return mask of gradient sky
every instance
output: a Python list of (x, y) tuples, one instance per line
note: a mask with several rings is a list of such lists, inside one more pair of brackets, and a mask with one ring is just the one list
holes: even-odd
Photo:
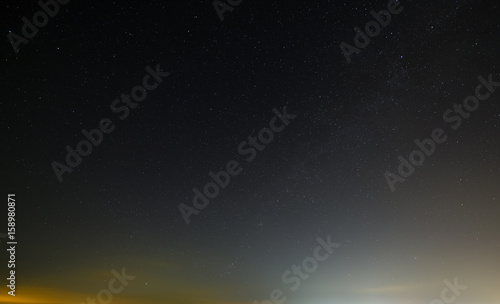
[[(500, 25), (497, 1), (400, 1), (404, 9), (348, 64), (339, 46), (342, 41), (353, 45), (354, 27), (362, 27), (371, 20), (370, 11), (386, 9), (388, 1), (352, 1), (260, 2), (244, 1), (220, 21), (210, 0), (202, 3), (151, 1), (68, 2), (16, 55), (6, 37), (1, 47), (2, 74), (0, 108), (2, 160), (1, 195), (16, 193), (17, 248), (16, 253), (16, 298), (7, 295), (7, 286), (0, 287), (0, 303), (81, 304), (107, 286), (113, 269), (136, 276), (122, 292), (113, 296), (112, 304), (250, 303), (269, 299), (271, 290), (282, 289), (288, 304), (426, 304), (441, 296), (446, 280), (468, 286), (454, 304), (496, 304), (500, 302), (500, 242), (498, 235), (500, 224), (500, 87), (455, 131), (442, 119), (445, 111), (474, 93), (480, 75), (500, 81)], [(243, 171), (186, 225), (177, 205), (191, 204), (194, 187), (201, 189), (210, 179), (208, 172), (222, 170), (230, 160), (239, 160)], [(50, 164), (64, 161), (66, 144), (73, 147), (84, 138), (81, 131), (96, 128), (103, 117), (112, 119), (116, 127), (60, 184)], [(398, 154), (407, 157), (416, 147), (413, 140), (429, 138), (433, 129), (441, 127), (449, 138), (392, 193), (383, 175), (387, 171), (398, 173)], [(146, 67), (158, 65), (171, 74), (123, 121), (108, 106), (142, 81)], [(249, 164), (237, 150), (240, 143), (257, 134), (285, 105), (289, 113), (298, 115)], [(319, 236), (341, 245), (293, 292), (281, 279), (282, 274), (313, 254)], [(41, 8), (35, 3), (6, 2), (1, 23), (5, 38), (10, 31), (20, 33), (23, 15), (30, 17)], [(2, 249), (3, 275), (7, 277), (7, 253)], [(0, 228), (0, 233), (6, 233), (6, 205)]]

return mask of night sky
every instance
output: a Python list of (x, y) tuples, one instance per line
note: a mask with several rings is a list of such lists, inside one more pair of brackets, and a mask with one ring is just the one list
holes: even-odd
[[(0, 111), (2, 218), (0, 222), (2, 277), (9, 277), (7, 246), (7, 194), (16, 194), (16, 297), (9, 295), (8, 280), (1, 286), (0, 303), (93, 303), (131, 304), (240, 303), (285, 304), (500, 304), (500, 52), (500, 6), (496, 0), (434, 1), (220, 1), (216, 8), (211, 1), (70, 1), (63, 5), (33, 37), (13, 48), (8, 35), (22, 37), (23, 17), (30, 21), (41, 8), (36, 1), (5, 1), (2, 8)], [(375, 20), (370, 11), (388, 10), (391, 5), (399, 11), (367, 42), (355, 31)], [(467, 286), (457, 293), (442, 291), (455, 282)], [(135, 277), (124, 284), (114, 278), (113, 271)], [(106, 299), (111, 279), (121, 290)], [(349, 45), (350, 54), (344, 54), (340, 45)], [(434, 137), (433, 144), (415, 144)], [(216, 10), (224, 9), (222, 21)]]

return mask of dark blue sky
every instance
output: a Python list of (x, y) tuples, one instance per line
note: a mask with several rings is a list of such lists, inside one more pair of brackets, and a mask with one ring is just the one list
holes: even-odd
[[(288, 303), (412, 303), (430, 303), (455, 277), (469, 288), (458, 298), (461, 303), (497, 303), (499, 205), (500, 87), (477, 106), (455, 131), (442, 115), (476, 92), (480, 76), (500, 83), (498, 4), (494, 1), (401, 1), (402, 11), (347, 62), (339, 45), (343, 42), (355, 46), (355, 26), (364, 29), (367, 22), (374, 20), (369, 11), (387, 10), (388, 1), (243, 2), (219, 19), (211, 1), (202, 3), (151, 1), (67, 2), (16, 54), (8, 38), (9, 31), (21, 35), (24, 15), (29, 19), (41, 8), (36, 4), (6, 2), (1, 23), (5, 40), (1, 46), (1, 99), (2, 195), (16, 193), (18, 303), (64, 303), (93, 297), (108, 283), (112, 269), (124, 268), (136, 277), (112, 303), (249, 303), (269, 299), (271, 290), (281, 289)], [(448, 137), (392, 192), (383, 173), (398, 174), (399, 154), (407, 159), (417, 146), (413, 141), (430, 138), (437, 127)], [(212, 181), (209, 172), (227, 171), (228, 162), (235, 160), (241, 169), (204, 209), (191, 216), (187, 226), (178, 205), (193, 206), (193, 191)], [(281, 275), (313, 254), (318, 239), (329, 237), (340, 246), (293, 292)], [(103, 119), (109, 119), (114, 129), (100, 137), (100, 143), (59, 181), (51, 165), (54, 161), (68, 167), (66, 145), (77, 151), (79, 142), (87, 139), (81, 130), (99, 129)], [(264, 145), (254, 145), (256, 157), (250, 161), (237, 147), (250, 149), (252, 137), (269, 136), (273, 118), (285, 127)], [(141, 101), (126, 100), (136, 86), (144, 86), (145, 76), (147, 85), (159, 84)], [(284, 109), (295, 116), (287, 125), (275, 113)], [(12, 303), (4, 286), (0, 303)], [(158, 67), (168, 75), (152, 71)], [(489, 92), (483, 83), (481, 94)]]

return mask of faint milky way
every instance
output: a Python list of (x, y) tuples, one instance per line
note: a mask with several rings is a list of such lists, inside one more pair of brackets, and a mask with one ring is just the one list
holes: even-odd
[[(16, 193), (16, 233), (20, 244), (16, 251), (17, 302), (0, 293), (1, 303), (81, 303), (108, 287), (112, 270), (125, 268), (135, 278), (119, 293), (113, 293), (112, 304), (161, 303), (249, 303), (271, 299), (273, 289), (282, 289), (287, 304), (322, 304), (429, 303), (455, 280), (468, 287), (457, 297), (456, 304), (498, 304), (499, 262), (500, 101), (497, 88), (455, 131), (443, 119), (443, 113), (469, 96), (474, 96), (479, 74), (500, 82), (500, 17), (497, 1), (401, 1), (402, 10), (348, 63), (339, 46), (342, 41), (354, 45), (355, 29), (374, 19), (371, 11), (387, 10), (388, 1), (240, 2), (220, 20), (212, 2), (160, 1), (125, 3), (119, 1), (69, 2), (16, 54), (6, 35), (21, 30), (23, 16), (31, 16), (40, 9), (38, 3), (5, 2), (1, 100), (2, 194)], [(449, 138), (392, 193), (384, 176), (384, 171), (398, 172), (398, 154), (407, 157), (416, 147), (414, 139), (430, 138), (435, 128), (445, 129)], [(76, 150), (85, 130), (95, 129), (104, 117), (112, 119), (116, 128), (60, 183), (51, 166), (52, 161), (65, 162), (67, 144)], [(187, 226), (178, 204), (192, 204), (194, 186), (201, 190), (211, 180), (208, 173), (224, 171), (229, 160), (241, 160), (242, 170)], [(316, 238), (329, 236), (341, 246), (291, 293), (292, 284), (282, 284), (282, 274), (315, 254)], [(268, 127), (273, 111), (285, 107), (297, 117), (259, 151), (250, 165), (238, 151), (238, 146)], [(142, 83), (146, 66), (154, 68), (158, 64), (169, 76), (121, 120), (109, 105), (133, 107), (120, 97)]]

